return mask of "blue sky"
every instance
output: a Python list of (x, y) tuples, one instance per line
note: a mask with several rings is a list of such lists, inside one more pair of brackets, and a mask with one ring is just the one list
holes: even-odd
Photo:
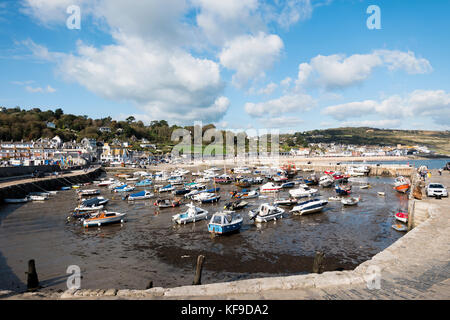
[[(275, 128), (285, 132), (348, 126), (367, 126), (383, 128), (450, 130), (450, 42), (448, 38), (450, 1), (407, 1), (279, 0), (275, 1), (243, 0), (220, 1), (216, 0), (121, 1), (116, 0), (23, 0), (0, 2), (0, 106), (51, 109), (61, 108), (67, 113), (81, 114), (96, 118), (111, 116), (115, 119), (123, 119), (131, 115), (146, 122), (165, 119), (172, 123), (191, 125), (194, 121), (213, 122), (219, 127), (228, 129)], [(81, 9), (81, 29), (68, 29), (66, 8), (77, 4)], [(369, 30), (365, 21), (372, 15), (365, 12), (370, 5), (377, 5), (381, 13), (381, 29)]]

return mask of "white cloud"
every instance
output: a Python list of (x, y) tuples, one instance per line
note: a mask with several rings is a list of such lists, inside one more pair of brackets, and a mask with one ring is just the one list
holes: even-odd
[(323, 87), (329, 89), (345, 88), (362, 82), (370, 77), (375, 67), (386, 67), (390, 70), (403, 70), (410, 74), (419, 74), (431, 72), (432, 68), (428, 60), (421, 58), (417, 58), (413, 52), (407, 52), (384, 50), (376, 50), (372, 53), (368, 54), (355, 54), (348, 57), (342, 54), (337, 54), (326, 56), (319, 55), (311, 59), (310, 63), (300, 63), (298, 75), (296, 82), (297, 86), (314, 86)]
[(259, 122), (265, 126), (267, 128), (281, 128), (286, 129), (291, 128), (295, 128), (304, 123), (304, 121), (303, 120), (296, 117), (289, 117), (283, 116), (281, 117), (267, 118), (259, 119)]
[(388, 119), (386, 120), (374, 120), (352, 121), (348, 121), (341, 123), (341, 126), (348, 127), (366, 127), (387, 128), (399, 128), (402, 123), (402, 120)]
[(279, 56), (283, 46), (283, 42), (279, 36), (273, 34), (269, 35), (261, 32), (257, 36), (248, 35), (240, 36), (227, 43), (219, 55), (220, 63), (227, 68), (236, 71), (232, 78), (232, 83), (238, 87), (244, 87), (249, 81), (260, 77), (264, 77), (265, 71), (271, 67)]
[[(66, 11), (69, 6), (73, 5), (77, 5), (83, 8), (83, 7), (90, 2), (87, 0), (21, 0), (21, 11), (37, 20), (40, 23), (47, 25), (51, 25), (56, 23), (60, 24), (64, 23), (69, 16)], [(94, 1), (90, 1), (91, 3)]]
[(310, 18), (313, 11), (313, 7), (310, 0), (282, 0), (277, 3), (283, 5), (283, 8), (277, 17), (277, 21), (282, 27), (287, 28), (292, 25), (298, 22), (298, 21), (302, 21)]
[(27, 86), (26, 85), (25, 90), (31, 93), (52, 93), (56, 92), (56, 89), (55, 89), (49, 85), (45, 88), (39, 87), (35, 87)]
[(278, 86), (278, 85), (272, 82), (268, 84), (265, 87), (258, 90), (258, 94), (270, 95), (271, 94), (275, 91)]
[(324, 109), (322, 113), (331, 116), (336, 119), (341, 120), (352, 118), (359, 118), (368, 115), (376, 115), (384, 117), (388, 117), (392, 120), (408, 118), (429, 117), (437, 123), (443, 124), (443, 118), (446, 122), (450, 117), (450, 94), (442, 90), (416, 90), (405, 96), (395, 95), (386, 98), (380, 101), (373, 100), (369, 100), (357, 102), (352, 102), (338, 105), (330, 106)]
[(311, 96), (304, 94), (289, 94), (276, 99), (258, 103), (246, 103), (244, 107), (245, 111), (251, 116), (260, 117), (267, 115), (279, 115), (285, 113), (293, 112), (306, 111), (316, 106), (316, 102)]

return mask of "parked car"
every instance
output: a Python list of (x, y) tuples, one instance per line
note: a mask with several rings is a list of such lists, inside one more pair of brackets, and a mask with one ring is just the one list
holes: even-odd
[(448, 197), (448, 193), (446, 188), (445, 187), (445, 186), (439, 183), (431, 183), (427, 186), (426, 190), (427, 196), (430, 197), (437, 196)]

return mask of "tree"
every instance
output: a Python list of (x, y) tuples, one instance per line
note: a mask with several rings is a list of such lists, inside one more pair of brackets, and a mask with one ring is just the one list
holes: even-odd
[(130, 117), (126, 118), (126, 121), (129, 123), (131, 123), (135, 121), (135, 117), (133, 116), (128, 116)]

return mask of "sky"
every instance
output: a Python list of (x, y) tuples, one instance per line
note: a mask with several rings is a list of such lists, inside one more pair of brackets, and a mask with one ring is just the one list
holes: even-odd
[(155, 120), (167, 120), (170, 124), (191, 125), (200, 120), (203, 124), (214, 123), (218, 128), (234, 130), (276, 130), (291, 132), (350, 126), (361, 126), (395, 129), (450, 130), (450, 44), (448, 15), (450, 2), (445, 0), (421, 1), (388, 0), (384, 1), (330, 0), (126, 0), (1, 0), (0, 8), (0, 106), (48, 109), (62, 108), (65, 112), (97, 118), (111, 117), (121, 121), (131, 115), (145, 123)]

